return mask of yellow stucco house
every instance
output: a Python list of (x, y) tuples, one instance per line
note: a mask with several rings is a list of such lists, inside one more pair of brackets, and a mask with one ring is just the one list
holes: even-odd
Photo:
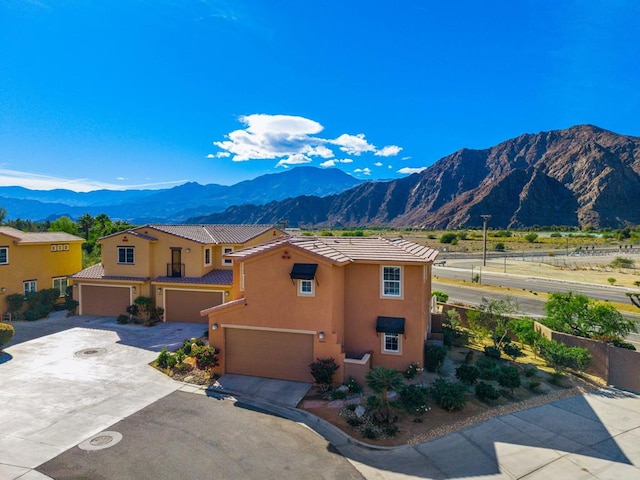
[[(64, 296), (68, 283), (68, 277), (82, 268), (82, 244), (85, 240), (80, 237), (63, 232), (24, 232), (11, 227), (3, 226), (0, 229), (0, 294), (4, 296), (19, 293), (25, 294), (45, 289), (56, 288), (60, 290), (60, 296)], [(5, 303), (2, 309), (6, 309)]]
[(164, 308), (164, 321), (181, 322), (208, 322), (200, 314), (201, 310), (228, 302), (233, 280), (233, 261), (222, 256), (241, 248), (259, 244), (287, 235), (284, 231), (270, 225), (182, 225), (150, 224), (101, 238), (101, 262), (72, 275), (74, 286), (74, 299), (79, 302), (79, 314), (117, 316), (126, 312), (126, 308), (139, 296), (152, 297), (156, 306)]
[(431, 320), (430, 310), (432, 265), (439, 251), (401, 239), (387, 239), (379, 237), (323, 237), (291, 236), (232, 252), (224, 256), (234, 261), (234, 275), (230, 298), (225, 304), (206, 309), (201, 314), (209, 318), (209, 343), (220, 349), (220, 363), (216, 370), (220, 374), (229, 373), (313, 382), (308, 365), (318, 358), (333, 358), (339, 367), (333, 380), (340, 384), (350, 376), (362, 382), (367, 371), (377, 365), (404, 371), (412, 362), (422, 366), (424, 345)]

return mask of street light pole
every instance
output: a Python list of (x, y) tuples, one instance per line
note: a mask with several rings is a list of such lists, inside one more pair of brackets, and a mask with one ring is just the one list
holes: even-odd
[(483, 266), (486, 266), (487, 240), (487, 229), (488, 221), (491, 217), (491, 215), (481, 215), (481, 216), (483, 220)]

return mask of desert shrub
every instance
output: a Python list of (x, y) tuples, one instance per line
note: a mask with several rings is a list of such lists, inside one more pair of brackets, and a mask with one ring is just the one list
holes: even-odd
[(610, 267), (615, 268), (634, 268), (635, 264), (634, 260), (628, 258), (620, 257), (616, 257), (616, 259), (612, 261), (609, 265)]
[(494, 250), (497, 251), (504, 251), (505, 249), (505, 245), (503, 242), (499, 242), (494, 245)]
[(347, 397), (347, 391), (343, 389), (332, 389), (329, 394), (331, 400), (339, 400), (346, 399)]
[(420, 370), (420, 368), (418, 364), (412, 362), (403, 373), (404, 378), (408, 379), (409, 380), (413, 379), (418, 373)]
[(550, 234), (550, 238), (561, 238), (562, 236), (562, 234), (558, 232), (554, 232)]
[(449, 295), (443, 292), (434, 290), (431, 292), (432, 296), (435, 296), (438, 302), (445, 303), (449, 300)]
[(25, 298), (23, 294), (11, 294), (6, 296), (6, 300), (8, 312), (14, 316), (18, 314), (22, 310), (24, 303)]
[(349, 393), (356, 394), (363, 392), (363, 388), (356, 379), (350, 376), (347, 381), (346, 385), (349, 389)]
[(181, 349), (185, 354), (185, 355), (190, 356), (192, 355), (192, 350), (194, 345), (197, 347), (203, 346), (205, 345), (205, 341), (201, 338), (192, 338), (190, 339), (184, 339), (183, 342)]
[(398, 390), (398, 395), (399, 393), (398, 404), (408, 413), (414, 416), (414, 422), (419, 422), (421, 421), (419, 417), (430, 410), (428, 405), (429, 389), (421, 385), (407, 385)]
[(156, 362), (159, 368), (167, 368), (168, 366), (168, 359), (171, 355), (167, 350), (166, 348), (163, 348), (157, 358)]
[(538, 391), (541, 384), (541, 380), (539, 378), (535, 377), (527, 380), (527, 387), (530, 391), (534, 392)]
[(460, 383), (454, 382), (450, 382), (443, 378), (439, 378), (434, 381), (430, 387), (430, 394), (436, 404), (447, 411), (461, 410), (466, 404), (466, 387)]
[(197, 368), (203, 370), (207, 370), (218, 366), (219, 362), (219, 350), (212, 346), (196, 346), (196, 348), (192, 348), (191, 354), (195, 359)]
[(447, 348), (443, 346), (435, 345), (426, 345), (424, 349), (424, 361), (425, 369), (430, 372), (438, 372), (441, 368), (444, 360), (447, 354)]
[(490, 358), (499, 359), (501, 358), (501, 353), (499, 348), (492, 346), (485, 346), (484, 349), (484, 355)]
[(525, 366), (524, 369), (524, 376), (528, 378), (533, 377), (537, 375), (538, 370), (536, 367), (530, 366)]
[(13, 326), (8, 324), (0, 323), (0, 351), (2, 347), (10, 342), (14, 336), (15, 330)]
[(578, 371), (584, 371), (588, 366), (591, 360), (591, 356), (586, 348), (574, 347), (570, 347), (558, 342), (551, 340), (545, 339), (539, 343), (539, 350), (540, 356), (544, 359), (546, 363), (554, 369), (555, 373), (562, 374), (568, 367)]
[(521, 385), (520, 375), (518, 369), (515, 367), (508, 365), (500, 368), (497, 380), (500, 386), (510, 390), (512, 392)]
[(380, 397), (376, 395), (369, 395), (365, 400), (365, 406), (370, 410), (375, 412), (376, 411), (380, 410), (382, 406), (382, 401)]
[(457, 236), (456, 233), (451, 232), (447, 232), (447, 233), (442, 234), (439, 241), (443, 244), (450, 244), (455, 240), (457, 240)]
[(503, 346), (502, 350), (504, 353), (515, 361), (515, 359), (524, 356), (523, 352), (521, 350), (516, 344), (511, 343), (507, 343)]
[(537, 240), (538, 236), (539, 235), (534, 232), (532, 232), (524, 236), (524, 238), (527, 242), (532, 243), (533, 243)]
[(636, 350), (636, 347), (631, 343), (624, 341), (620, 339), (614, 339), (611, 344), (615, 346), (615, 347), (622, 348), (630, 350)]
[(128, 315), (124, 314), (120, 314), (117, 318), (116, 320), (118, 324), (128, 324), (130, 319)]
[(493, 385), (481, 381), (476, 385), (475, 390), (475, 395), (480, 401), (494, 400), (498, 399), (500, 395)]
[(480, 375), (480, 370), (476, 366), (465, 364), (461, 364), (456, 370), (456, 378), (465, 384), (469, 385), (473, 385), (478, 379)]
[(328, 389), (332, 383), (333, 376), (339, 367), (333, 358), (318, 359), (317, 361), (310, 364), (311, 373), (316, 383), (323, 389)]

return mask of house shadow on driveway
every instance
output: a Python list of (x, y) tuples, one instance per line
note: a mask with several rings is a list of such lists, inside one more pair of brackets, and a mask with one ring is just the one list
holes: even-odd
[(354, 461), (364, 475), (375, 472), (383, 478), (394, 478), (398, 474), (434, 479), (484, 477), (543, 479), (554, 478), (572, 479), (585, 478), (640, 478), (640, 449), (638, 445), (640, 438), (640, 402), (638, 396), (613, 389), (605, 390), (568, 398), (545, 405), (494, 418), (459, 431), (416, 446), (406, 446), (388, 450), (365, 449), (349, 442), (336, 446), (344, 456)]

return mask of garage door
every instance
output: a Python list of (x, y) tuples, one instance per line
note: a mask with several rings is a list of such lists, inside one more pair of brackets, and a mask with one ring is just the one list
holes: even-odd
[(165, 321), (178, 322), (208, 323), (208, 317), (202, 317), (199, 311), (222, 304), (222, 292), (173, 290), (165, 289)]
[(308, 382), (314, 381), (310, 374), (309, 364), (313, 362), (313, 335), (232, 328), (225, 328), (225, 350), (226, 372), (230, 373)]
[(126, 309), (130, 304), (131, 300), (129, 287), (115, 287), (99, 286), (81, 285), (80, 311), (84, 314), (91, 315), (117, 316), (121, 314), (126, 314)]

